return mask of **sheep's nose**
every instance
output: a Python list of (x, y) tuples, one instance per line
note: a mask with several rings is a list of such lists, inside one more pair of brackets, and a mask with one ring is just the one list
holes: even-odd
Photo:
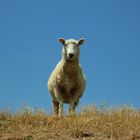
[(71, 53), (69, 54), (69, 58), (71, 58), (75, 55), (72, 53)]

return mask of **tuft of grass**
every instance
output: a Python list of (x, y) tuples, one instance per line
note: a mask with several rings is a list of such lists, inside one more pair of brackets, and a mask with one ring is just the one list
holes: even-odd
[(24, 109), (13, 114), (8, 111), (0, 111), (0, 140), (50, 140), (79, 140), (84, 140), (82, 139), (89, 140), (140, 140), (140, 111), (126, 106), (122, 107), (114, 108), (108, 108), (102, 107), (98, 108), (94, 106), (87, 106), (83, 107), (79, 113), (73, 116), (66, 115), (62, 117), (52, 116), (54, 115), (49, 115), (43, 111), (38, 109), (34, 110), (28, 107), (24, 107)]

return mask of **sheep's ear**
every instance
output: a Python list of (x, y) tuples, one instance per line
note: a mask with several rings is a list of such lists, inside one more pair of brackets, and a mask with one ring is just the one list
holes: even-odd
[(78, 40), (78, 45), (82, 45), (84, 43), (85, 39), (83, 38), (82, 38)]
[(65, 40), (66, 39), (62, 38), (57, 39), (60, 40), (58, 41), (64, 45), (65, 43)]

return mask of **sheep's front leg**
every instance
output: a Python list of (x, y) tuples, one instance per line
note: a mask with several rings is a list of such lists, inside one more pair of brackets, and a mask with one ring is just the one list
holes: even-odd
[(58, 115), (59, 109), (59, 102), (58, 102), (55, 100), (53, 100), (53, 106), (55, 115)]
[(75, 110), (79, 102), (79, 100), (75, 102), (71, 102), (69, 108), (69, 114), (71, 115), (75, 115), (75, 113), (76, 115)]
[(62, 116), (63, 114), (63, 101), (59, 101), (59, 116)]
[(63, 115), (63, 104), (64, 104), (62, 100), (60, 94), (61, 96), (60, 92), (61, 93), (59, 89), (57, 88), (54, 89), (55, 97), (57, 100), (59, 104), (58, 105), (58, 115), (61, 116)]

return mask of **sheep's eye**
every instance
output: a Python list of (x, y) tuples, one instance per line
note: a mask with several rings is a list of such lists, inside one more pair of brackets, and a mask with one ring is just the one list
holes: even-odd
[(80, 47), (78, 46), (80, 45), (76, 44), (77, 47)]
[(64, 44), (65, 47), (68, 45)]

